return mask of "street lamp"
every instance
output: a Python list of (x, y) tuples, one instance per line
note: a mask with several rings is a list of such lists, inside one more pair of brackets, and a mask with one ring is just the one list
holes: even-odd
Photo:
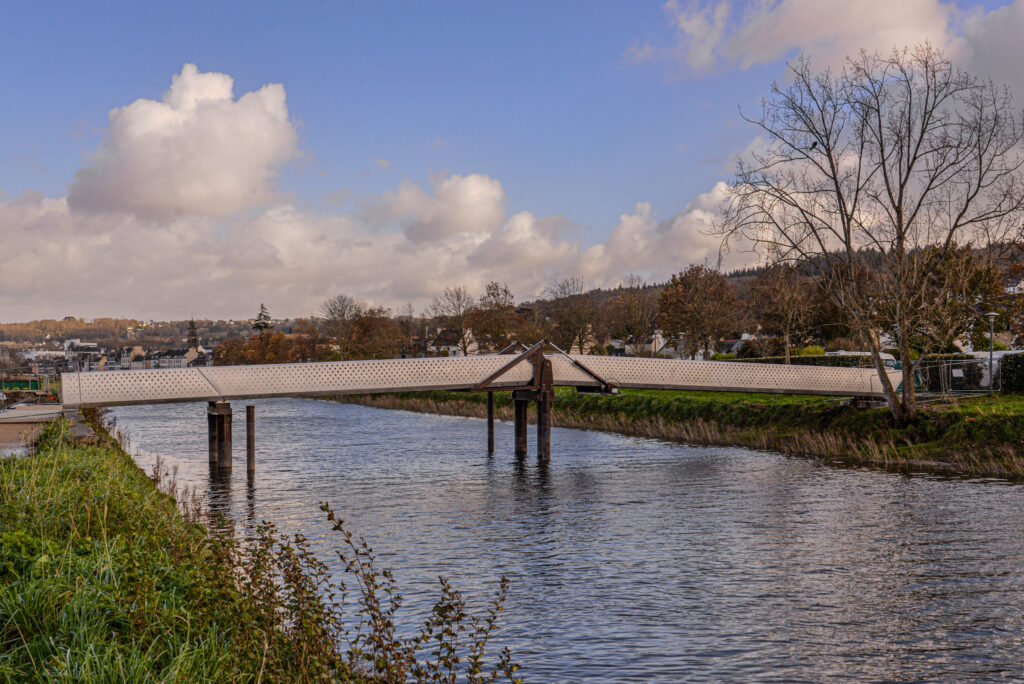
[(989, 337), (990, 344), (989, 367), (989, 395), (992, 396), (994, 392), (993, 355), (994, 357), (994, 320), (999, 314), (995, 312), (989, 312), (984, 315), (989, 319), (990, 336)]

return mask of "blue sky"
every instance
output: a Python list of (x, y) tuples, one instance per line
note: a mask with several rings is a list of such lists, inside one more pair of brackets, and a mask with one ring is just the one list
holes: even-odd
[[(802, 50), (833, 64), (841, 48), (878, 39), (872, 27), (894, 3), (787, 0), (721, 9), (726, 22), (715, 27), (719, 2), (590, 2), (296, 3), (25, 3), (4, 5), (0, 79), (0, 202), (9, 208), (31, 190), (55, 201), (66, 196), (78, 170), (100, 164), (94, 155), (108, 143), (108, 111), (144, 99), (159, 101), (186, 64), (232, 77), (234, 98), (279, 83), (287, 94), (287, 115), (298, 138), (286, 161), (266, 162), (274, 177), (273, 193), (232, 216), (203, 214), (148, 225), (140, 250), (157, 234), (192, 239), (260, 234), (256, 224), (286, 204), (310, 236), (320, 236), (337, 249), (401, 232), (412, 221), (446, 221), (447, 212), (421, 196), (377, 213), (390, 218), (363, 225), (366, 209), (394, 202), (405, 182), (436, 196), (438, 179), (473, 176), (499, 183), (504, 221), (494, 223), (508, 252), (512, 217), (528, 211), (565, 264), (525, 260), (519, 270), (479, 266), (488, 261), (462, 243), (433, 245), (468, 257), (425, 277), (435, 290), (463, 272), (473, 289), (492, 277), (509, 280), (520, 297), (532, 296), (549, 279), (583, 271), (592, 285), (611, 285), (629, 269), (658, 280), (712, 253), (706, 248), (676, 251), (664, 264), (611, 257), (615, 230), (625, 242), (622, 216), (637, 216), (651, 235), (661, 221), (694, 220), (755, 134), (737, 115), (737, 107), (753, 108), (789, 58)], [(175, 281), (152, 281), (143, 267), (117, 287), (98, 286), (92, 298), (57, 288), (35, 301), (0, 296), (0, 321), (80, 310), (82, 315), (174, 315), (197, 309), (195, 300), (216, 281), (200, 279), (194, 291)], [(1007, 4), (905, 0), (890, 22), (896, 40), (927, 37), (975, 64), (994, 10)], [(420, 306), (430, 298), (429, 288), (346, 279), (323, 263), (315, 286), (273, 277), (278, 297), (265, 293), (282, 315), (309, 313), (324, 294), (345, 291), (394, 307), (408, 299)], [(95, 237), (96, 244), (135, 244), (125, 207), (104, 207), (107, 224), (72, 207), (57, 223), (73, 234)], [(220, 262), (204, 270), (245, 284), (210, 307), (209, 315), (244, 315), (253, 283)], [(12, 211), (0, 215), (5, 238), (45, 234), (44, 220)], [(827, 30), (793, 21), (825, 5), (859, 10)], [(146, 299), (128, 302), (114, 294), (130, 286), (151, 293)], [(30, 282), (43, 283), (42, 263), (22, 267)], [(98, 235), (110, 222), (121, 222), (117, 238)], [(279, 253), (265, 263), (289, 267), (288, 257)], [(402, 250), (404, 243), (390, 241), (380, 250)], [(1018, 4), (1003, 11), (1022, 15)]]
[[(309, 157), (288, 166), (281, 185), (315, 207), (325, 194), (344, 188), (359, 194), (382, 191), (406, 177), (422, 182), (430, 171), (482, 172), (500, 178), (508, 191), (511, 209), (528, 208), (542, 215), (559, 214), (605, 232), (636, 201), (647, 200), (671, 215), (726, 169), (726, 157), (748, 137), (736, 120), (737, 104), (752, 103), (777, 71), (770, 66), (725, 79), (679, 79), (670, 69), (631, 65), (622, 54), (637, 37), (670, 35), (660, 3), (407, 3), (386, 6), (376, 3), (253, 3), (242, 13), (221, 3), (174, 3), (143, 9), (132, 4), (50, 7), (35, 3), (9, 13), (5, 23), (31, 28), (5, 37), (5, 62), (17, 66), (0, 74), (2, 91), (17, 94), (19, 105), (4, 113), (0, 185), (10, 196), (31, 188), (57, 197), (103, 138), (108, 110), (142, 97), (157, 99), (185, 62), (234, 76), (236, 94), (273, 82), (285, 84), (290, 114), (299, 122), (300, 146)], [(391, 168), (380, 169), (373, 159), (388, 159)]]

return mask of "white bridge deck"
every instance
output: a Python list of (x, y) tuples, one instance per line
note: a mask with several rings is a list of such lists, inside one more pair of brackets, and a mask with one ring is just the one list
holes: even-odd
[[(318, 396), (444, 389), (470, 389), (515, 358), (505, 355), (383, 360), (74, 373), (63, 374), (61, 392), (64, 408), (74, 408), (180, 402), (217, 401), (252, 398)], [(873, 369), (589, 356), (574, 356), (596, 374), (617, 387), (804, 394), (871, 397), (884, 394), (877, 373)], [(546, 355), (552, 362), (554, 386), (599, 386), (595, 380), (573, 365), (564, 355)], [(533, 372), (530, 363), (522, 363), (503, 374), (493, 387), (511, 387), (529, 382)], [(895, 386), (900, 372), (892, 371)]]

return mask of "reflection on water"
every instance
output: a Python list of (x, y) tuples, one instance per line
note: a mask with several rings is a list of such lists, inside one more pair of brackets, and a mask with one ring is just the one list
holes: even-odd
[(303, 531), (331, 562), (332, 538), (317, 503), (328, 500), (351, 529), (369, 539), (385, 565), (393, 567), (406, 599), (408, 629), (437, 596), (437, 575), (445, 575), (477, 605), (493, 592), (502, 573), (513, 581), (497, 642), (511, 646), (529, 681), (829, 680), (1014, 679), (1023, 677), (1024, 593), (1023, 488), (996, 482), (971, 482), (828, 468), (812, 462), (742, 449), (691, 447), (601, 433), (554, 429), (551, 465), (513, 458), (511, 425), (496, 425), (497, 454), (487, 457), (484, 422), (304, 400), (256, 400), (257, 470), (253, 479), (245, 471), (243, 403), (235, 403), (235, 471), (229, 476), (210, 476), (207, 461), (205, 404), (127, 407), (113, 411), (147, 472), (158, 454), (178, 471), (178, 482), (203, 492), (209, 505), (247, 530), (268, 519), (287, 532)]

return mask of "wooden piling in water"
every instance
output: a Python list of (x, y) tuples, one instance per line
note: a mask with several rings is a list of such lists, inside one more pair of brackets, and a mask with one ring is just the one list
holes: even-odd
[(217, 435), (218, 439), (217, 446), (218, 468), (221, 471), (230, 471), (232, 467), (232, 412), (229, 402), (218, 402), (217, 423)]
[(495, 412), (494, 397), (494, 393), (488, 390), (487, 395), (487, 444), (488, 454), (494, 453), (494, 416)]
[(527, 453), (527, 414), (529, 404), (527, 400), (513, 398), (514, 418), (515, 450), (515, 458), (524, 458)]
[(246, 405), (246, 439), (247, 461), (247, 473), (254, 473), (255, 469), (255, 406), (251, 405)]
[(546, 358), (540, 366), (540, 387), (537, 400), (537, 453), (539, 461), (546, 461), (550, 460), (551, 428), (551, 414), (554, 395), (552, 362)]
[(217, 411), (217, 402), (210, 401), (207, 408), (208, 430), (208, 456), (210, 467), (217, 467), (218, 462)]

